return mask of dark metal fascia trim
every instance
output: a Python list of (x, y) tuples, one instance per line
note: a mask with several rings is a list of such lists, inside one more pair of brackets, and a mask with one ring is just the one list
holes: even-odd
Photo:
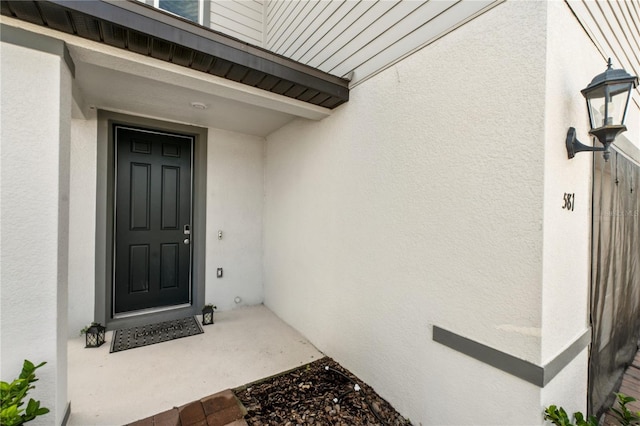
[(201, 52), (281, 78), (309, 87), (348, 101), (348, 81), (339, 77), (328, 74), (316, 69), (232, 38), (223, 34), (169, 15), (163, 12), (136, 1), (122, 1), (116, 2), (100, 0), (94, 1), (48, 0), (50, 3), (106, 21)]
[(588, 346), (591, 340), (591, 329), (587, 330), (561, 353), (543, 367), (459, 335), (434, 325), (433, 330), (433, 340), (455, 350), (473, 358), (542, 388), (544, 387), (576, 357)]
[(0, 24), (0, 40), (11, 44), (59, 56), (64, 60), (73, 78), (75, 78), (75, 65), (67, 47), (63, 41), (58, 40), (24, 30), (20, 28), (12, 27), (8, 25)]

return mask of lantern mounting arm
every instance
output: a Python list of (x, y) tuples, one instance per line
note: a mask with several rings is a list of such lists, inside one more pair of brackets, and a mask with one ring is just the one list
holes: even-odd
[(570, 127), (567, 133), (566, 142), (566, 146), (569, 160), (573, 158), (577, 152), (603, 152), (603, 155), (606, 162), (609, 158), (610, 154), (609, 148), (619, 133), (627, 130), (626, 126), (622, 125), (609, 125), (601, 128), (592, 130), (589, 133), (597, 138), (603, 146), (601, 147), (595, 147), (586, 145), (577, 140), (576, 135), (576, 131), (574, 127)]
[(569, 160), (570, 159), (574, 158), (575, 154), (579, 152), (605, 152), (605, 156), (608, 157), (609, 150), (609, 146), (599, 147), (588, 146), (584, 144), (577, 140), (576, 135), (576, 131), (574, 127), (570, 127), (567, 134), (566, 141), (566, 146)]

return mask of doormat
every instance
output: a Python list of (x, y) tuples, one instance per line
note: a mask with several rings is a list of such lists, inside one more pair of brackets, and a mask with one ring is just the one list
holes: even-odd
[(198, 320), (192, 316), (180, 319), (135, 327), (126, 329), (116, 330), (112, 339), (110, 353), (121, 351), (163, 342), (175, 339), (201, 334), (204, 332)]

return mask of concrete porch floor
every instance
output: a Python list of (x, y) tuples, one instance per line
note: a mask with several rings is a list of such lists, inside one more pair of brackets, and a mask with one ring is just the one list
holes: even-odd
[(215, 314), (215, 324), (204, 327), (203, 334), (109, 354), (112, 332), (107, 332), (106, 343), (99, 348), (84, 348), (84, 336), (68, 340), (68, 396), (71, 402), (71, 414), (68, 425), (123, 425), (190, 402), (223, 390), (236, 387), (310, 362), (323, 356), (313, 345), (264, 306), (260, 305)]

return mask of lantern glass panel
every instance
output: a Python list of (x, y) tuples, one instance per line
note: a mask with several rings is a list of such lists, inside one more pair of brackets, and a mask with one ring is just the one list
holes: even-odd
[(98, 335), (96, 334), (91, 333), (87, 333), (86, 338), (86, 346), (90, 347), (94, 347), (98, 346)]
[(624, 83), (616, 86), (620, 86), (620, 89), (617, 93), (612, 91), (613, 102), (617, 109), (618, 113), (617, 113), (619, 124), (624, 125), (626, 120), (626, 115), (627, 113), (633, 87), (631, 83)]
[(632, 86), (631, 81), (622, 83), (600, 86), (591, 91), (587, 95), (587, 100), (591, 129), (594, 129), (610, 125), (620, 125), (624, 124), (625, 119)]

